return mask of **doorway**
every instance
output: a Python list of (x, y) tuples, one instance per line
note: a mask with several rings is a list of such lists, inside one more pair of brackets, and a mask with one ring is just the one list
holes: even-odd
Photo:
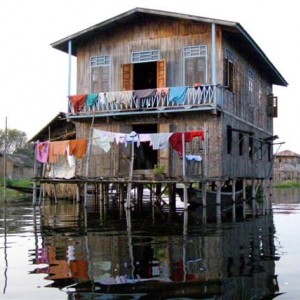
[[(154, 167), (157, 163), (157, 150), (153, 150), (152, 146), (150, 146), (150, 142), (142, 142), (138, 148), (135, 143), (134, 171), (135, 170), (146, 170), (153, 169)], [(148, 133), (157, 133), (157, 124), (137, 124), (139, 125), (134, 125), (132, 126), (132, 130), (139, 134)]]
[(134, 83), (134, 89), (136, 90), (149, 89), (156, 88), (157, 82), (157, 69), (157, 62), (155, 61), (156, 62), (136, 63), (133, 65), (134, 71), (133, 69)]

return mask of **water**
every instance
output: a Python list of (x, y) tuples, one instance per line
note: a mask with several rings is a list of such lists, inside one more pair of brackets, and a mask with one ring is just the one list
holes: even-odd
[(0, 279), (1, 299), (181, 299), (272, 299), (276, 296), (280, 299), (298, 299), (300, 292), (300, 243), (298, 237), (300, 198), (300, 189), (274, 190), (273, 215), (253, 218), (249, 217), (245, 220), (226, 218), (222, 215), (222, 222), (202, 222), (201, 213), (196, 210), (178, 211), (171, 215), (165, 208), (150, 210), (146, 207), (144, 211), (121, 211), (110, 208), (105, 213), (98, 206), (91, 203), (86, 210), (71, 202), (61, 201), (56, 205), (47, 200), (41, 208), (31, 206), (31, 199), (10, 201), (4, 206), (1, 199), (0, 232)]

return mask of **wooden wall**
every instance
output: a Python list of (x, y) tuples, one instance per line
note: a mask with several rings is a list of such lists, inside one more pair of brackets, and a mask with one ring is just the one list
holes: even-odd
[[(89, 93), (89, 62), (91, 56), (110, 55), (111, 59), (111, 75), (112, 81), (111, 90), (116, 91), (121, 90), (121, 65), (127, 63), (131, 63), (131, 53), (137, 51), (160, 50), (161, 58), (167, 60), (167, 86), (179, 86), (183, 84), (183, 48), (190, 45), (208, 45), (208, 83), (211, 83), (211, 54), (211, 25), (182, 20), (176, 21), (169, 19), (158, 18), (152, 19), (145, 18), (134, 25), (124, 25), (121, 27), (116, 27), (114, 31), (100, 36), (93, 39), (86, 45), (78, 49), (77, 60), (77, 72), (78, 76), (77, 87), (77, 94)], [(217, 39), (221, 43), (221, 35), (218, 30)], [(221, 53), (218, 53), (219, 57), (221, 57)]]

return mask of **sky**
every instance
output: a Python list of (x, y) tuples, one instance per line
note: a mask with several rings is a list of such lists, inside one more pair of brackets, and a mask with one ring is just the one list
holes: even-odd
[[(67, 111), (68, 77), (68, 55), (62, 52), (52, 48), (50, 44), (77, 32), (134, 8), (139, 7), (162, 10), (225, 20), (240, 23), (264, 52), (288, 83), (288, 87), (274, 86), (273, 91), (279, 102), (279, 118), (274, 120), (274, 134), (279, 136), (278, 143), (285, 143), (280, 146), (276, 146), (275, 151), (290, 150), (300, 154), (300, 105), (298, 88), (300, 87), (298, 82), (300, 66), (299, 52), (300, 46), (300, 37), (299, 33), (300, 23), (297, 1), (291, 0), (227, 0), (186, 0), (182, 1), (142, 0), (111, 0), (107, 1), (99, 0), (0, 0), (0, 82), (1, 92), (0, 129), (4, 129), (7, 121), (7, 127), (11, 129), (17, 129), (25, 132), (29, 139), (33, 136), (59, 113)], [(72, 94), (76, 93), (75, 77), (76, 73), (76, 59), (72, 61)]]

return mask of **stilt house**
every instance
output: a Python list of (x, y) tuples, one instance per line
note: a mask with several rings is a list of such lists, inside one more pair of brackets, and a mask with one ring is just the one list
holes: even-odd
[[(182, 153), (170, 145), (165, 148), (154, 148), (151, 142), (141, 142), (135, 145), (133, 176), (151, 176), (157, 166), (165, 166), (166, 176), (178, 178), (184, 174), (208, 179), (225, 180), (245, 178), (269, 178), (272, 174), (273, 117), (277, 117), (278, 99), (273, 94), (273, 85), (287, 86), (287, 82), (252, 38), (239, 23), (196, 16), (142, 8), (136, 8), (52, 43), (52, 47), (68, 54), (70, 60), (77, 57), (77, 95), (69, 95), (67, 118), (76, 125), (76, 139), (92, 138), (91, 129), (117, 134), (122, 133), (152, 134), (204, 132), (202, 138), (195, 138), (183, 142)], [(91, 147), (89, 155), (89, 167), (88, 176), (94, 177), (105, 176), (128, 176), (130, 161), (130, 148), (121, 143), (112, 142), (108, 151), (100, 147)], [(85, 175), (85, 160), (82, 164), (77, 165), (77, 175)]]

